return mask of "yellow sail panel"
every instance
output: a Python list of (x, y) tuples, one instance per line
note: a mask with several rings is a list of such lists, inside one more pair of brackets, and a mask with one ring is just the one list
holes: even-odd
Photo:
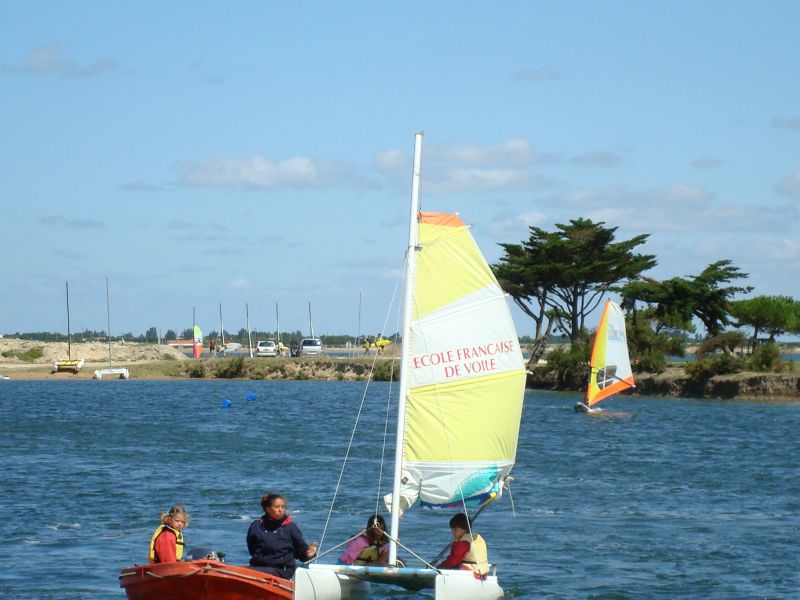
[(450, 215), (422, 212), (420, 216), (419, 233), (419, 244), (422, 249), (417, 254), (416, 280), (415, 289), (425, 290), (425, 294), (414, 294), (413, 318), (419, 318), (475, 291), (486, 286), (496, 285), (496, 281), (491, 270), (481, 254), (468, 229), (457, 215)]
[(525, 382), (525, 370), (521, 370), (464, 381), (418, 388), (411, 391), (407, 406), (407, 424), (405, 438), (404, 459), (411, 461), (446, 461), (453, 462), (506, 461), (513, 463), (516, 454)]

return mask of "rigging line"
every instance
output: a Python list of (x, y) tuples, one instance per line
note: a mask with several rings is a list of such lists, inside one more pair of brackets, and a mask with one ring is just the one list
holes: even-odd
[[(391, 359), (389, 377), (389, 381), (384, 420), (384, 426), (383, 441), (381, 449), (381, 456), (377, 486), (376, 490), (375, 509), (374, 514), (378, 514), (380, 505), (382, 480), (383, 476), (386, 451), (389, 434), (389, 421), (393, 387), (395, 359)], [(402, 280), (396, 282), (389, 308), (384, 323), (384, 332), (393, 308), (398, 290)], [(396, 312), (396, 324), (402, 317), (401, 311)], [(398, 339), (397, 328), (396, 329), (394, 343), (396, 348)], [(380, 350), (376, 354), (375, 361), (376, 360)], [(403, 269), (404, 274), (406, 269)]]
[[(362, 396), (351, 433), (334, 492), (328, 511), (322, 533), (320, 537), (320, 543), (319, 547), (322, 548), (338, 494), (352, 447), (355, 435), (366, 401), (370, 382), (372, 381), (375, 367), (378, 356), (377, 352), (375, 357), (371, 364)], [(396, 295), (398, 285), (396, 284), (391, 303), (384, 322), (384, 326), (388, 321)]]

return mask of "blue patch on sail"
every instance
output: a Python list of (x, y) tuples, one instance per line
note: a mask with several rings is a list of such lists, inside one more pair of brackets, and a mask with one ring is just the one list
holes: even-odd
[(500, 470), (495, 464), (475, 472), (465, 479), (454, 495), (445, 503), (433, 503), (420, 501), (421, 507), (447, 509), (463, 507), (464, 503), (469, 508), (480, 506), (500, 491), (498, 481)]

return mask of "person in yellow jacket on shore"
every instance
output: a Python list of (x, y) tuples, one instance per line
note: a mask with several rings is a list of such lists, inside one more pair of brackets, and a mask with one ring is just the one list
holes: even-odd
[(156, 529), (150, 541), (149, 558), (149, 563), (163, 563), (180, 561), (183, 555), (184, 545), (184, 540), (182, 531), (188, 524), (190, 518), (183, 505), (174, 505), (168, 513), (161, 514), (161, 524)]
[(450, 519), (450, 525), (453, 537), (453, 541), (450, 546), (450, 555), (441, 563), (437, 567), (441, 569), (458, 569), (471, 570), (478, 576), (484, 576), (489, 572), (488, 554), (486, 544), (481, 536), (472, 530), (467, 515), (459, 512)]

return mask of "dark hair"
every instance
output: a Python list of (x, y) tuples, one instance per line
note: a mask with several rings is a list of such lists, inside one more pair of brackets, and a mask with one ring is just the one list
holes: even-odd
[[(382, 545), (388, 542), (388, 538), (386, 534), (386, 524), (384, 518), (378, 514), (372, 514), (368, 520), (366, 530), (366, 535), (370, 542), (378, 545)], [(378, 534), (375, 533), (374, 529), (378, 529)]]
[(380, 514), (375, 514), (369, 517), (366, 529), (368, 531), (373, 528), (377, 527), (385, 531), (386, 529), (386, 524), (384, 519)]
[(449, 522), (450, 528), (457, 527), (464, 530), (469, 530), (469, 519), (465, 513), (458, 513), (451, 518)]
[(278, 494), (272, 493), (268, 493), (263, 495), (260, 502), (263, 510), (266, 511), (268, 507), (270, 507), (273, 502), (278, 499), (282, 499), (286, 502), (285, 496)]

